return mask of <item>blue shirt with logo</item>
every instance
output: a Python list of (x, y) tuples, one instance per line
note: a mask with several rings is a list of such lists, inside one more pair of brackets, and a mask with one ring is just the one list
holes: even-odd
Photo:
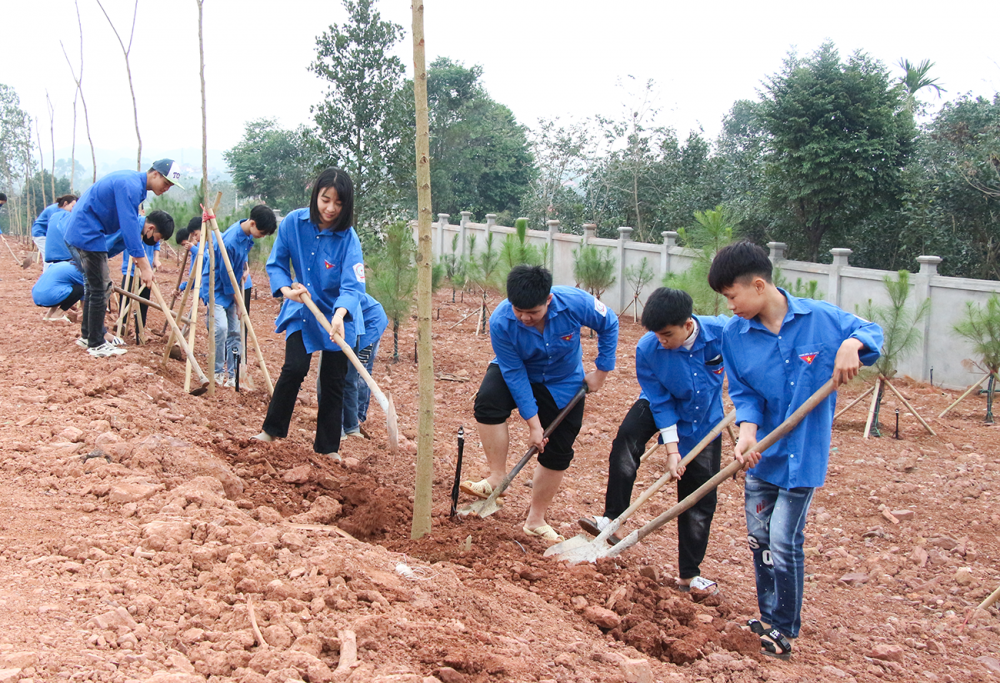
[[(729, 381), (729, 393), (737, 411), (737, 423), (749, 422), (758, 425), (758, 442), (777, 427), (832, 377), (835, 358), (842, 343), (849, 338), (858, 339), (864, 346), (859, 355), (863, 365), (871, 365), (879, 358), (884, 334), (879, 326), (825, 302), (794, 297), (781, 289), (788, 302), (788, 310), (778, 334), (771, 333), (758, 319), (747, 320), (737, 317), (730, 319), (723, 331), (723, 353)], [(780, 488), (819, 487), (824, 483), (827, 469), (836, 396), (835, 391), (805, 417), (792, 431), (764, 452), (757, 466), (748, 472)]]
[(729, 319), (725, 316), (694, 316), (698, 326), (698, 333), (690, 350), (682, 347), (668, 351), (662, 346), (653, 332), (647, 332), (639, 341), (636, 348), (636, 373), (641, 389), (640, 398), (648, 400), (657, 428), (662, 429), (676, 425), (680, 452), (685, 455), (723, 419), (722, 388), (725, 375), (722, 351), (722, 331)]
[(51, 264), (42, 274), (32, 288), (32, 299), (37, 306), (48, 307), (60, 305), (71, 294), (74, 284), (83, 287), (84, 283), (83, 275), (71, 261)]
[[(353, 227), (337, 232), (322, 230), (310, 220), (308, 207), (289, 212), (281, 222), (266, 267), (273, 296), (281, 296), (280, 288), (293, 285), (292, 270), (296, 281), (302, 283), (308, 290), (316, 306), (329, 320), (337, 308), (344, 308), (348, 312), (344, 319), (345, 340), (354, 340), (357, 336), (354, 314), (359, 305), (360, 295), (365, 293), (365, 269), (360, 241)], [(307, 307), (295, 301), (285, 300), (276, 320), (276, 332), (286, 332), (286, 337), (301, 330), (305, 348), (309, 354), (317, 350), (340, 351)]]
[(53, 214), (48, 222), (47, 235), (44, 259), (47, 262), (69, 261), (72, 257), (65, 242), (65, 231), (71, 212), (60, 209)]
[(548, 306), (543, 332), (523, 324), (516, 318), (510, 302), (506, 299), (497, 306), (490, 318), (491, 343), (496, 357), (490, 362), (498, 364), (522, 418), (528, 421), (539, 412), (530, 384), (542, 384), (548, 389), (559, 408), (564, 408), (583, 385), (584, 377), (580, 328), (589, 327), (598, 334), (598, 354), (595, 364), (600, 371), (614, 370), (618, 335), (618, 317), (601, 302), (582, 290), (573, 287), (553, 286), (551, 290), (552, 299)]
[(138, 214), (139, 205), (146, 199), (146, 172), (116, 171), (105, 176), (85, 190), (72, 211), (65, 237), (68, 244), (82, 250), (97, 252), (107, 252), (106, 238), (121, 229), (125, 248), (133, 258), (141, 258), (145, 255), (141, 238), (141, 232), (145, 219)]

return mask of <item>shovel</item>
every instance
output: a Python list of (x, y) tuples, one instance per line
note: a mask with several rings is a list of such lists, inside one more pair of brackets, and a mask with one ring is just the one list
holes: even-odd
[(206, 392), (208, 387), (209, 381), (202, 371), (185, 339), (184, 339), (172, 314), (166, 306), (165, 301), (159, 288), (155, 281), (150, 283), (151, 291), (156, 301), (164, 313), (167, 320), (177, 338), (177, 342), (187, 356), (198, 378), (199, 385), (189, 392), (193, 395), (200, 395)]
[[(354, 353), (352, 349), (341, 336), (337, 335), (334, 340), (358, 372), (368, 386), (386, 415), (387, 419), (387, 432), (390, 451), (394, 454), (398, 449), (398, 420), (396, 410), (391, 395), (387, 395), (382, 392), (370, 374)], [(302, 296), (302, 301), (310, 310), (327, 333), (332, 335), (332, 327), (330, 322), (314, 302), (306, 291)]]
[[(474, 514), (482, 518), (489, 516), (498, 510), (497, 499), (507, 489), (514, 478), (537, 451), (537, 446), (532, 446), (492, 492), (488, 498), (478, 501), (458, 510), (458, 514), (463, 515)], [(545, 430), (543, 436), (543, 441), (550, 436), (566, 416), (585, 395), (588, 390), (585, 383), (567, 405), (562, 410)]]
[(461, 470), (462, 470), (464, 446), (464, 426), (460, 426), (458, 432), (458, 441), (456, 470), (451, 495), (450, 518), (454, 518), (457, 513), (457, 502), (460, 488)]
[[(708, 493), (742, 469), (742, 464), (734, 458), (733, 462), (684, 499), (639, 529), (630, 533), (616, 545), (602, 549), (592, 544), (579, 549), (574, 553), (567, 553), (571, 557), (562, 557), (572, 564), (584, 562), (594, 562), (598, 559), (617, 556), (690, 508)], [(802, 419), (836, 389), (834, 382), (831, 378), (791, 415), (762, 440), (755, 445), (752, 452), (760, 453), (768, 449), (794, 428)]]
[[(616, 519), (611, 522), (592, 541), (588, 535), (581, 534), (552, 546), (545, 551), (544, 556), (557, 556), (557, 559), (571, 559), (570, 554), (577, 552), (592, 553), (591, 549), (582, 550), (586, 547), (593, 546), (595, 550), (606, 550), (609, 546), (606, 540), (621, 527), (627, 519), (665, 484), (673, 479), (669, 469), (652, 485), (625, 511)], [(695, 459), (723, 430), (735, 420), (736, 414), (734, 409), (719, 423), (682, 459), (680, 465), (685, 466)], [(641, 457), (642, 461), (660, 446), (658, 442)]]

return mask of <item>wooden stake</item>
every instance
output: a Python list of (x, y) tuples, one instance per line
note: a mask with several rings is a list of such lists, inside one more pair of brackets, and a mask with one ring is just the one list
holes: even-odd
[[(194, 263), (187, 280), (187, 284), (178, 310), (178, 315), (183, 315), (193, 288), (193, 283), (198, 269)], [(175, 344), (175, 339), (171, 328), (163, 359), (163, 364), (165, 367), (169, 359), (171, 350)], [(170, 325), (165, 320), (165, 329)], [(190, 315), (186, 320), (190, 321)]]
[(981, 386), (982, 382), (988, 379), (992, 373), (988, 373), (969, 387), (959, 398), (946, 408), (943, 412), (938, 415), (939, 419), (944, 417), (949, 412), (953, 409), (961, 402)]
[[(176, 303), (181, 282), (183, 281), (184, 273), (188, 260), (189, 254), (189, 250), (185, 249), (183, 260), (180, 267), (177, 280), (171, 300), (170, 305), (170, 309), (173, 310), (173, 307)], [(165, 321), (163, 328), (160, 333), (162, 337), (166, 332), (168, 326)]]
[(874, 418), (876, 408), (879, 398), (879, 386), (881, 382), (881, 377), (877, 378), (873, 389), (874, 393), (867, 419), (863, 435), (863, 439), (868, 439), (870, 434), (871, 429)]
[[(128, 319), (126, 317), (128, 311), (130, 311), (131, 301), (123, 301), (119, 300), (119, 315), (116, 326), (116, 336), (121, 337), (123, 329), (123, 322)], [(127, 277), (132, 271), (133, 267), (133, 258), (129, 254), (126, 272)], [(133, 283), (129, 280), (130, 290)]]
[[(133, 306), (130, 301), (130, 316), (134, 316), (133, 322), (136, 332), (137, 345), (145, 345), (145, 337), (144, 326), (142, 322), (141, 309), (137, 306)], [(141, 279), (137, 277), (136, 268), (133, 268), (131, 280), (133, 294), (137, 296), (141, 293)], [(128, 321), (126, 321), (126, 334), (128, 326)]]
[(871, 387), (853, 401), (847, 406), (835, 414), (833, 419), (835, 420), (839, 417), (857, 404), (864, 400), (873, 390), (874, 392), (874, 387)]
[(936, 432), (928, 424), (920, 415), (916, 410), (902, 395), (887, 378), (882, 377), (880, 378), (896, 396), (919, 421), (932, 436), (937, 436)]
[(979, 605), (978, 605), (977, 609), (987, 609), (994, 604), (1000, 599), (1000, 586), (998, 588)]
[[(198, 316), (199, 300), (202, 272), (203, 253), (209, 242), (207, 229), (203, 229), (199, 252), (196, 258), (196, 271), (194, 285), (194, 294), (190, 316), (191, 321), (189, 330), (188, 347), (193, 349)], [(191, 369), (191, 359), (188, 357), (185, 372), (185, 390), (189, 389), (190, 385)], [(211, 360), (214, 370), (214, 356)], [(212, 374), (214, 379), (214, 371)]]
[[(204, 387), (208, 381), (194, 357), (191, 347), (185, 342), (177, 325), (172, 315), (166, 315), (168, 322), (171, 326), (178, 337), (178, 341), (187, 356), (189, 362), (197, 373), (200, 386)], [(154, 279), (150, 286), (151, 291), (155, 299), (162, 308), (166, 308), (166, 304)], [(189, 392), (189, 380), (185, 390)], [(201, 393), (201, 389), (191, 393)]]

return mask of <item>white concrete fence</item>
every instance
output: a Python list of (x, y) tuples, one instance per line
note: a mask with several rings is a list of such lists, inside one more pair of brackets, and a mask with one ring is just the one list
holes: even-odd
[[(1000, 291), (1000, 282), (940, 276), (936, 269), (942, 258), (935, 256), (919, 256), (919, 272), (911, 274), (912, 304), (930, 298), (930, 313), (920, 324), (922, 339), (921, 347), (900, 363), (899, 373), (923, 381), (930, 381), (932, 370), (934, 384), (951, 388), (964, 388), (986, 373), (965, 368), (964, 359), (978, 360), (968, 342), (954, 335), (953, 326), (964, 318), (967, 300), (984, 305), (990, 296)], [(677, 232), (662, 232), (663, 244), (640, 243), (631, 240), (632, 227), (620, 227), (618, 240), (596, 237), (596, 224), (584, 225), (584, 236), (559, 233), (559, 220), (549, 220), (547, 231), (527, 230), (527, 241), (540, 248), (547, 247), (548, 268), (552, 271), (555, 285), (576, 285), (573, 273), (574, 252), (581, 244), (598, 246), (613, 252), (616, 258), (616, 282), (602, 296), (603, 302), (619, 313), (632, 301), (632, 291), (625, 278), (626, 269), (640, 264), (645, 257), (655, 276), (641, 293), (641, 302), (661, 284), (664, 274), (685, 272), (695, 259), (695, 252), (677, 245)], [(795, 283), (800, 277), (804, 285), (815, 279), (823, 299), (851, 312), (861, 309), (869, 300), (878, 305), (887, 305), (889, 300), (882, 281), (885, 276), (896, 277), (896, 272), (853, 267), (848, 264), (851, 249), (832, 248), (833, 264), (825, 264), (785, 260), (786, 244), (773, 242), (768, 244), (771, 259), (788, 281)], [(487, 214), (485, 223), (473, 223), (471, 212), (462, 212), (459, 225), (451, 224), (449, 214), (440, 214), (433, 226), (433, 250), (436, 258), (452, 253), (453, 236), (460, 236), (454, 252), (459, 256), (466, 255), (469, 235), (476, 235), (476, 252), (484, 250), (487, 235), (494, 234), (494, 248), (499, 250), (506, 235), (515, 233), (515, 228), (496, 225), (496, 214)]]

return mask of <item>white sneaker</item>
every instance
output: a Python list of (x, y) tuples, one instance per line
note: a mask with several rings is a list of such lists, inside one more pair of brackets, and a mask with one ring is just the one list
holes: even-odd
[(98, 347), (88, 349), (88, 354), (93, 357), (98, 358), (105, 358), (115, 356), (124, 355), (127, 351), (124, 349), (118, 348), (109, 343), (106, 342)]
[(88, 349), (88, 339), (81, 337), (77, 339), (76, 338), (75, 342), (80, 348), (84, 349)]
[(235, 377), (227, 377), (224, 383), (224, 387), (230, 387), (235, 388), (236, 384), (236, 382)]
[(595, 522), (595, 526), (597, 527), (598, 531), (602, 531), (609, 525), (611, 521), (609, 518), (602, 516), (596, 516), (595, 514), (594, 518)]
[(215, 373), (215, 385), (221, 387), (225, 386), (226, 380), (226, 375), (223, 373)]

